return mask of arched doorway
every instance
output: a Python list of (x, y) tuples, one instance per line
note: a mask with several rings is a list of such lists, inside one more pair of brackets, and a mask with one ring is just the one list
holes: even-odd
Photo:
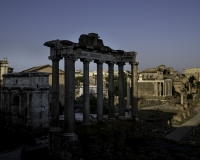
[(17, 95), (15, 95), (12, 101), (11, 108), (12, 123), (14, 124), (18, 123), (18, 120), (19, 116), (18, 118), (19, 114), (19, 96)]

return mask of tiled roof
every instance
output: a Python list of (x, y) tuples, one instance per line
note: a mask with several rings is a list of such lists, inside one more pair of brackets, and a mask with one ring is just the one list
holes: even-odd
[(140, 73), (157, 73), (158, 69), (159, 68), (150, 68), (148, 69), (144, 70)]
[[(51, 65), (47, 64), (45, 65), (37, 66), (21, 71), (24, 72), (36, 72), (40, 70), (48, 67), (53, 67)], [(62, 72), (65, 72), (61, 70), (59, 70)]]

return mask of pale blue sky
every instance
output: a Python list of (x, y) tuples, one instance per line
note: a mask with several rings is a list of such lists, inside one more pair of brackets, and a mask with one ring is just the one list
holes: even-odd
[[(138, 51), (137, 60), (139, 63), (139, 70), (143, 70), (152, 67), (156, 67), (161, 64), (165, 64), (168, 67), (172, 67), (182, 73), (184, 68), (200, 67), (200, 0), (72, 0), (36, 0), (32, 1), (18, 0), (0, 0), (0, 61), (4, 57), (8, 57), (9, 65), (14, 68), (15, 72), (21, 71), (34, 66), (52, 63), (48, 60), (49, 52), (49, 48), (43, 46), (44, 42), (57, 39), (63, 40), (64, 39), (77, 42), (80, 35), (93, 32), (98, 33), (104, 44), (114, 49), (118, 49), (126, 51)], [(83, 65), (80, 61), (76, 61), (76, 69), (82, 69)], [(96, 70), (96, 64), (90, 62), (90, 70)], [(64, 60), (60, 61), (60, 68), (63, 69)], [(130, 65), (126, 65), (124, 70), (130, 70)], [(104, 63), (104, 69), (107, 69), (107, 65)]]

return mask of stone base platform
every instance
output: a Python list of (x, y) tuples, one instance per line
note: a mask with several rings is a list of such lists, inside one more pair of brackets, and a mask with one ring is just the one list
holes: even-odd
[(50, 132), (49, 135), (49, 152), (50, 156), (52, 156), (58, 159), (67, 160), (74, 159), (75, 156), (78, 156), (78, 154), (80, 151), (80, 146), (78, 142), (78, 136), (73, 133), (68, 134), (66, 133), (60, 133)]

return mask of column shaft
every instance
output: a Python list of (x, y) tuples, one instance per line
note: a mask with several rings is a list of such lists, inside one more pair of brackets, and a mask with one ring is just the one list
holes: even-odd
[(168, 96), (170, 96), (170, 82), (168, 82)]
[(97, 119), (98, 121), (102, 121), (103, 119), (103, 82), (102, 69), (102, 65), (103, 63), (99, 61), (95, 62), (97, 63)]
[(51, 128), (60, 128), (59, 119), (59, 62), (60, 58), (56, 57), (51, 59), (52, 61), (52, 115)]
[(114, 118), (115, 111), (114, 104), (114, 63), (110, 62), (108, 62), (108, 66), (109, 78), (109, 82), (108, 93), (109, 99), (108, 97), (109, 113), (109, 118)]
[(118, 77), (119, 91), (119, 116), (124, 116), (125, 113), (124, 112), (125, 105), (124, 104), (124, 71), (123, 69), (124, 63), (118, 63)]
[(75, 117), (74, 108), (75, 90), (75, 62), (73, 58), (71, 57), (67, 57), (66, 55), (65, 60), (65, 105), (64, 112), (65, 116), (64, 123), (64, 132), (68, 134), (74, 134), (74, 121)]
[(83, 73), (84, 73), (83, 79), (84, 77), (83, 82), (83, 123), (88, 124), (90, 121), (89, 117), (90, 115), (90, 102), (89, 87), (89, 64), (91, 62), (85, 59), (81, 61), (83, 61), (83, 71), (84, 69)]
[(127, 77), (127, 109), (130, 109), (130, 79), (131, 78)]
[(132, 87), (132, 106), (131, 104), (132, 108), (132, 117), (137, 117), (138, 115), (138, 81), (137, 76), (138, 66), (138, 62), (135, 62), (131, 63), (132, 81), (132, 85), (131, 83)]

